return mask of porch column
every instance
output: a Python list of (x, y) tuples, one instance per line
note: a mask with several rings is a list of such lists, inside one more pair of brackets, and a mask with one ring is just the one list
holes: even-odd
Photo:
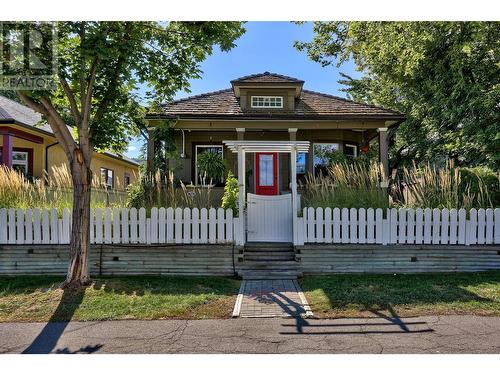
[(298, 243), (297, 238), (297, 227), (298, 229), (297, 220), (297, 192), (296, 169), (296, 160), (297, 154), (296, 145), (291, 148), (290, 160), (291, 164), (291, 180), (292, 202), (292, 210), (293, 232), (293, 241), (294, 245)]
[(148, 132), (147, 151), (147, 173), (148, 175), (152, 173), (154, 173), (154, 158), (155, 152), (154, 141), (154, 127), (149, 127), (147, 128)]
[(388, 146), (388, 128), (378, 128), (379, 136), (379, 160), (382, 165), (383, 171), (383, 176), (384, 180), (381, 184), (382, 187), (387, 187), (389, 175), (389, 169)]
[(12, 167), (12, 135), (8, 133), (4, 133), (3, 135), (2, 154), (2, 158), (1, 163), (10, 168)]
[(244, 245), (246, 241), (245, 222), (245, 196), (246, 198), (245, 189), (245, 153), (242, 147), (240, 145), (237, 152), (238, 158), (238, 184), (239, 188), (238, 199), (238, 213), (240, 225), (240, 231), (242, 242), (240, 245)]
[(291, 141), (296, 141), (296, 136), (298, 129), (299, 128), (290, 128), (288, 129), (289, 135), (290, 142)]
[(245, 128), (236, 128), (237, 136), (237, 140), (244, 140), (245, 132)]

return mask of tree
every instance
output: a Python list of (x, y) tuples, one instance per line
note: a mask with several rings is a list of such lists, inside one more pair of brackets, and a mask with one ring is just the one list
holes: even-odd
[(296, 42), (295, 47), (307, 51), (309, 57), (325, 66), (337, 61), (339, 66), (351, 57), (364, 75), (360, 80), (344, 74), (339, 82), (347, 86), (345, 90), (353, 99), (399, 110), (407, 115), (407, 120), (399, 127), (391, 153), (393, 167), (413, 160), (426, 161), (444, 159), (454, 159), (457, 165), (485, 165), (498, 169), (500, 161), (500, 126), (498, 106), (500, 99), (499, 49), (500, 39), (500, 25), (495, 22), (315, 22), (314, 27), (314, 39), (309, 42)]
[(73, 201), (70, 255), (67, 277), (63, 286), (88, 283), (90, 279), (88, 262), (89, 244), (90, 191), (92, 174), (90, 169), (93, 151), (107, 149), (121, 151), (127, 143), (126, 134), (142, 122), (143, 109), (138, 103), (140, 99), (137, 94), (138, 84), (147, 84), (149, 89), (145, 96), (156, 103), (171, 99), (175, 92), (189, 87), (188, 79), (200, 77), (199, 63), (211, 53), (216, 44), (225, 52), (234, 47), (234, 42), (244, 31), (241, 22), (172, 22), (168, 23), (146, 22), (59, 22), (54, 24), (58, 34), (56, 45), (59, 60), (57, 73), (58, 87), (52, 91), (19, 91), (19, 96), (30, 107), (43, 115), (54, 132), (68, 159), (73, 183)]

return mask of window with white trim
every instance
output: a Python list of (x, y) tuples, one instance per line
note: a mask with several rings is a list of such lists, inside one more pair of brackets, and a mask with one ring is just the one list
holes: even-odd
[(352, 158), (356, 158), (358, 154), (358, 150), (357, 145), (351, 144), (345, 144), (344, 147), (344, 152), (346, 156)]
[(106, 168), (100, 168), (101, 178), (101, 183), (105, 188), (109, 190), (113, 189), (114, 185), (114, 171), (110, 169)]
[[(217, 154), (223, 157), (223, 146), (221, 145), (196, 145), (195, 148), (195, 181), (196, 185), (201, 184), (202, 182), (199, 177), (198, 174), (198, 167), (197, 169), (198, 161), (198, 157), (201, 153), (210, 152)], [(223, 182), (221, 181), (212, 181), (215, 184)], [(205, 182), (208, 183), (210, 182)]]
[(281, 96), (251, 96), (251, 107), (254, 108), (283, 108), (283, 97)]
[(20, 172), (26, 176), (28, 175), (28, 152), (24, 151), (13, 151), (12, 154), (12, 168), (17, 171)]

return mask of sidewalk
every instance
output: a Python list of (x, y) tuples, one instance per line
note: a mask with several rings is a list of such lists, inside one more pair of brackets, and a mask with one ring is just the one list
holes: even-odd
[(456, 316), (426, 316), (411, 318), (388, 318), (340, 319), (330, 320), (304, 319), (300, 317), (290, 318), (268, 318), (182, 321), (176, 320), (154, 321), (119, 321), (52, 323), (0, 323), (0, 353), (7, 353), (215, 353), (500, 353), (500, 317)]

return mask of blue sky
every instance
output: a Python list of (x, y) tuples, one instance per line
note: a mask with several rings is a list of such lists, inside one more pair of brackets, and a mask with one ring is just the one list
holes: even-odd
[[(236, 47), (228, 52), (222, 52), (218, 49), (201, 64), (202, 75), (201, 79), (191, 81), (191, 93), (180, 92), (176, 95), (176, 99), (222, 89), (230, 87), (230, 80), (246, 75), (268, 71), (298, 78), (305, 81), (304, 88), (317, 91), (345, 97), (345, 93), (340, 90), (341, 86), (337, 82), (340, 78), (339, 70), (357, 78), (361, 74), (355, 71), (355, 65), (351, 62), (345, 63), (339, 69), (334, 65), (323, 67), (319, 64), (309, 60), (305, 52), (300, 52), (293, 47), (294, 40), (309, 41), (313, 38), (312, 23), (308, 23), (300, 25), (288, 22), (250, 22), (245, 24), (246, 33), (236, 41)], [(137, 157), (142, 141), (135, 140), (130, 143), (129, 149), (125, 154), (130, 157)]]

